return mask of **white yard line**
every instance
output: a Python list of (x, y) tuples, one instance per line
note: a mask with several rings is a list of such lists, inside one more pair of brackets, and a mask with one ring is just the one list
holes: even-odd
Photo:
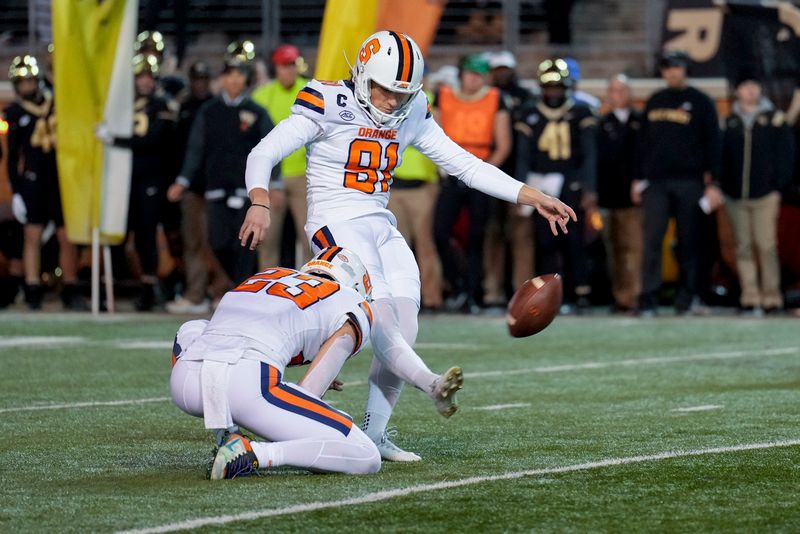
[(478, 407), (474, 407), (475, 410), (494, 411), (500, 410), (520, 408), (528, 407), (532, 404), (528, 403), (513, 403), (509, 404), (503, 404), (482, 406)]
[[(743, 358), (754, 356), (777, 356), (800, 353), (800, 347), (787, 347), (771, 349), (758, 349), (747, 351), (736, 351), (712, 353), (703, 353), (691, 355), (641, 358), (599, 362), (590, 362), (505, 370), (500, 370), (465, 373), (464, 378), (477, 378), (534, 373), (550, 373), (620, 367), (641, 366), (710, 360), (721, 360)], [(367, 379), (345, 382), (345, 386), (357, 386), (367, 384)]]
[(82, 344), (90, 346), (113, 346), (119, 349), (163, 349), (170, 350), (173, 346), (173, 342), (169, 340), (149, 340), (145, 339), (113, 340), (90, 340), (84, 337), (76, 336), (12, 336), (8, 337), (0, 337), (0, 348), (25, 347), (48, 347), (64, 345), (71, 345)]
[(153, 527), (119, 532), (118, 534), (151, 534), (196, 529), (211, 525), (219, 525), (308, 512), (378, 502), (416, 494), (475, 485), (485, 483), (530, 477), (551, 475), (609, 467), (686, 457), (795, 446), (800, 445), (800, 439), (759, 443), (743, 444), (725, 447), (706, 448), (686, 451), (671, 451), (648, 455), (604, 459), (597, 461), (558, 467), (500, 473), (496, 475), (472, 477), (451, 481), (418, 485), (366, 494), (358, 497), (333, 501), (319, 501), (279, 508), (266, 509), (231, 515), (213, 516), (171, 523)]
[(6, 413), (30, 411), (50, 410), (105, 406), (120, 406), (162, 402), (172, 399), (169, 397), (157, 397), (151, 398), (111, 401), (95, 401), (71, 403), (42, 405), (26, 406), (6, 408), (0, 409), (0, 413)]
[(420, 342), (415, 344), (415, 349), (424, 350), (484, 350), (488, 348), (486, 345), (463, 343), (432, 342), (431, 342)]
[[(83, 337), (71, 337), (27, 336), (20, 336), (16, 337), (0, 337), (0, 347), (6, 347), (69, 344), (85, 343), (91, 345), (111, 345), (117, 348), (126, 350), (147, 349), (170, 349), (174, 346), (172, 340), (135, 339), (109, 340), (88, 340)], [(420, 350), (482, 350), (488, 348), (484, 345), (457, 343), (426, 342), (416, 344)]]
[(131, 340), (121, 340), (113, 342), (114, 346), (120, 349), (156, 349), (171, 350), (173, 347), (173, 341), (167, 340), (137, 340), (133, 339)]
[[(587, 362), (583, 363), (509, 370), (501, 370), (472, 373), (465, 373), (466, 378), (477, 378), (494, 376), (513, 375), (525, 373), (548, 373), (607, 368), (621, 366), (651, 365), (709, 360), (720, 360), (740, 358), (751, 356), (776, 356), (799, 353), (800, 347), (787, 347), (762, 350), (711, 353), (682, 356), (658, 357), (602, 362)], [(53, 405), (0, 408), (0, 413), (54, 409), (63, 409), (93, 406), (107, 406), (126, 405), (147, 402), (155, 402), (169, 400), (167, 397), (152, 399), (137, 399), (117, 401), (72, 403)], [(353, 387), (367, 384), (366, 380), (345, 382), (345, 386)]]
[(687, 413), (692, 412), (696, 412), (716, 410), (724, 408), (724, 405), (716, 405), (713, 404), (709, 405), (701, 405), (697, 406), (677, 408), (670, 411), (674, 412)]
[(9, 337), (0, 337), (0, 348), (49, 346), (56, 345), (72, 345), (87, 342), (86, 338), (77, 336), (11, 336)]
[(712, 353), (704, 353), (680, 356), (655, 357), (598, 362), (590, 362), (508, 370), (500, 370), (469, 373), (465, 373), (465, 378), (480, 378), (492, 376), (514, 375), (525, 373), (549, 373), (591, 369), (599, 369), (613, 367), (640, 366), (710, 360), (721, 360), (743, 358), (754, 356), (776, 356), (800, 353), (800, 347), (786, 347), (771, 349), (759, 349), (744, 351), (735, 351)]

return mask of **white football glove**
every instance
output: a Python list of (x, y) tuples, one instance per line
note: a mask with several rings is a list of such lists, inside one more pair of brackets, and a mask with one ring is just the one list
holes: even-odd
[(57, 229), (55, 224), (52, 220), (47, 223), (42, 232), (42, 236), (41, 238), (43, 244), (48, 242), (56, 233)]
[(105, 123), (101, 123), (96, 126), (95, 130), (95, 134), (98, 139), (103, 143), (107, 145), (111, 145), (114, 141), (114, 137), (107, 125)]
[(25, 204), (24, 200), (20, 194), (17, 193), (12, 196), (12, 212), (15, 218), (19, 223), (23, 225), (27, 223), (27, 208)]

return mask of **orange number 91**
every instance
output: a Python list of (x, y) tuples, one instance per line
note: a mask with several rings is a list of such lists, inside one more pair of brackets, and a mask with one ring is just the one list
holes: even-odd
[[(376, 140), (355, 139), (350, 145), (345, 172), (344, 186), (349, 188), (356, 189), (365, 193), (377, 193), (388, 192), (392, 179), (392, 172), (398, 163), (398, 142), (388, 143), (385, 150), (386, 162), (382, 162), (383, 146)], [(367, 160), (366, 164), (362, 164), (362, 156), (366, 156)]]

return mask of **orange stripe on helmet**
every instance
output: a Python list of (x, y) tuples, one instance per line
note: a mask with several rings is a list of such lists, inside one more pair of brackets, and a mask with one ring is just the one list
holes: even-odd
[(322, 255), (317, 259), (325, 261), (330, 261), (337, 253), (341, 251), (341, 247), (335, 246), (330, 248)]
[(413, 55), (409, 41), (402, 33), (398, 33), (401, 42), (402, 50), (402, 57), (405, 59), (400, 81), (410, 82), (411, 74), (411, 68), (413, 61)]

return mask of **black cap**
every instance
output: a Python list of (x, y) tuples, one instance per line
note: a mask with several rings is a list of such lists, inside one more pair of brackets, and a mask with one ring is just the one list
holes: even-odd
[(686, 68), (688, 65), (690, 60), (686, 52), (679, 50), (665, 51), (659, 60), (659, 68), (661, 69), (673, 67), (682, 67)]
[(189, 73), (189, 79), (211, 78), (211, 68), (207, 62), (201, 60), (197, 60), (190, 66)]
[(741, 70), (733, 80), (735, 88), (746, 82), (754, 82), (761, 85), (761, 78), (755, 70)]
[(223, 74), (230, 72), (232, 70), (238, 70), (245, 74), (249, 74), (250, 70), (249, 64), (235, 57), (231, 57), (226, 59), (224, 63), (223, 70)]
[(175, 75), (170, 75), (160, 78), (160, 84), (163, 90), (168, 94), (174, 98), (176, 98), (179, 94), (185, 87), (185, 81), (182, 77)]

